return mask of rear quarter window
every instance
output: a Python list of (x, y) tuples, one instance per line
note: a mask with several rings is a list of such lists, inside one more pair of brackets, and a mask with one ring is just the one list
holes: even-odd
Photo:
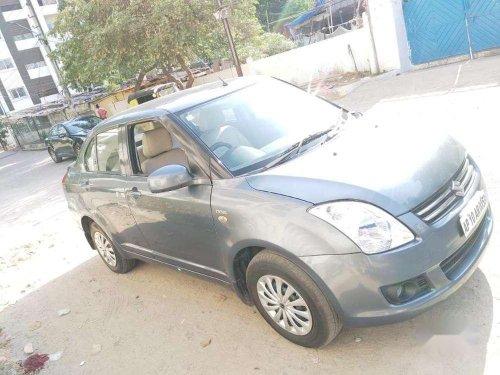
[(95, 142), (95, 138), (93, 138), (89, 143), (86, 149), (85, 150), (83, 161), (84, 167), (86, 171), (92, 172), (96, 171), (96, 157)]

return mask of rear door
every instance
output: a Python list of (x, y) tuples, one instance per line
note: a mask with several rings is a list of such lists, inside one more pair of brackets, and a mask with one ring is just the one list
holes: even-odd
[(120, 141), (121, 133), (119, 128), (112, 128), (98, 133), (90, 142), (84, 154), (84, 165), (87, 172), (81, 175), (80, 184), (85, 205), (90, 211), (91, 216), (122, 250), (129, 251), (131, 243), (145, 245), (143, 237), (138, 230), (134, 219), (129, 208), (124, 194), (127, 178), (123, 166)]
[(62, 138), (64, 137), (65, 129), (61, 126), (63, 125), (56, 125), (51, 132), (50, 141), (51, 144), (54, 151), (57, 156), (65, 156), (65, 152)]

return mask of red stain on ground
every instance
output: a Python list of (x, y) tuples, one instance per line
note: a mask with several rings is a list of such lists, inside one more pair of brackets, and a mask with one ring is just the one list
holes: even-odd
[(37, 372), (42, 369), (43, 369), (45, 364), (49, 358), (50, 357), (46, 354), (34, 354), (30, 356), (23, 362), (22, 366), (25, 374), (29, 374)]

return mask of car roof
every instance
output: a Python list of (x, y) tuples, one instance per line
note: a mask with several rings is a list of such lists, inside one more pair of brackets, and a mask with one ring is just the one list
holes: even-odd
[(100, 123), (93, 129), (93, 133), (102, 131), (108, 128), (112, 128), (119, 124), (138, 121), (145, 119), (157, 117), (172, 113), (176, 113), (192, 107), (226, 95), (257, 83), (271, 78), (263, 76), (249, 76), (245, 77), (218, 81), (201, 85), (164, 96), (131, 108), (111, 118)]

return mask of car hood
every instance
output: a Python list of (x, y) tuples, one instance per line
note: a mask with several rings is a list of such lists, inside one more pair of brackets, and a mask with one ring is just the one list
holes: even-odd
[(410, 211), (434, 193), (453, 177), (465, 159), (466, 153), (462, 145), (449, 136), (431, 129), (427, 130), (423, 128), (413, 130), (403, 126), (397, 127), (378, 127), (370, 125), (356, 125), (342, 133), (336, 138), (307, 152), (283, 164), (258, 174), (247, 177), (247, 181), (254, 189), (283, 195), (303, 200), (315, 204), (336, 200), (357, 200), (372, 203), (397, 216)]

